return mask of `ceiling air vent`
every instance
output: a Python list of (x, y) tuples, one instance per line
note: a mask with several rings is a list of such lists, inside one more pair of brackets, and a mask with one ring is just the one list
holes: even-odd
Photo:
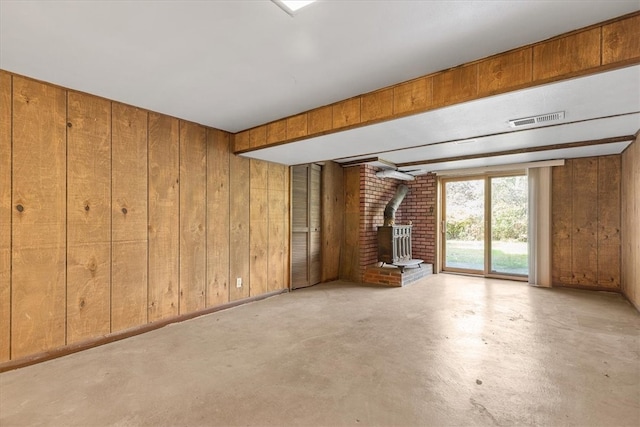
[(551, 113), (535, 116), (517, 119), (509, 120), (509, 124), (512, 128), (516, 128), (530, 125), (543, 124), (564, 119), (565, 115), (564, 111), (557, 112)]

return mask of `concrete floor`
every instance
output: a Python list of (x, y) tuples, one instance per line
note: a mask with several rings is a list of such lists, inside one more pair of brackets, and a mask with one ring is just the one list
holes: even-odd
[(205, 316), (111, 344), (0, 375), (0, 426), (106, 426), (321, 425), (467, 426), (476, 425), (611, 426), (640, 425), (640, 315), (621, 295), (585, 291), (536, 289), (522, 283), (439, 274), (403, 288), (375, 288), (339, 282), (317, 286)]

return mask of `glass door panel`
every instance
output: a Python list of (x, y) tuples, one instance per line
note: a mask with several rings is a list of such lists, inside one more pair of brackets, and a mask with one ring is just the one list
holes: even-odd
[(453, 270), (477, 272), (483, 273), (485, 269), (485, 180), (481, 178), (450, 181), (446, 181), (444, 185), (444, 198), (445, 202), (444, 213), (445, 234), (444, 257), (444, 270)]

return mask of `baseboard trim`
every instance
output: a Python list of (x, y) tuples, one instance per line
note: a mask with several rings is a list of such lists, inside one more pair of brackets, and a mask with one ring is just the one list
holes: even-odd
[(238, 306), (268, 298), (274, 296), (289, 292), (288, 288), (256, 296), (230, 302), (225, 304), (186, 314), (161, 320), (110, 334), (62, 347), (35, 354), (6, 362), (0, 363), (0, 373), (10, 371), (68, 355), (85, 350), (131, 337), (162, 328), (170, 324), (177, 323)]

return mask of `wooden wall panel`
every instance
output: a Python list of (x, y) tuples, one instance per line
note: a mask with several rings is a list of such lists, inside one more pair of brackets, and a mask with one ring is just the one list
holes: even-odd
[(532, 78), (532, 48), (526, 48), (490, 58), (479, 63), (479, 71), (478, 90), (480, 94), (484, 95), (499, 92), (531, 82)]
[(113, 102), (112, 107), (112, 281), (111, 306), (112, 332), (118, 331), (147, 323), (148, 277), (147, 273), (148, 251), (148, 234), (147, 230), (148, 208), (147, 179), (148, 175), (147, 152), (147, 112), (131, 106)]
[(250, 131), (248, 130), (246, 131), (240, 132), (233, 135), (234, 152), (245, 150), (250, 148)]
[(311, 134), (321, 133), (332, 129), (333, 123), (333, 106), (326, 106), (319, 108), (313, 110), (308, 113), (308, 133)]
[(438, 106), (449, 105), (465, 101), (473, 98), (477, 95), (478, 87), (478, 64), (470, 64), (442, 72), (433, 76), (433, 105)]
[(640, 310), (640, 142), (637, 138), (622, 154), (621, 177), (621, 200), (622, 204), (621, 213), (622, 228), (621, 243), (621, 289), (630, 301)]
[(627, 19), (602, 26), (603, 49), (602, 54), (602, 60), (603, 64), (608, 64), (640, 58), (640, 15), (636, 15)]
[(592, 29), (573, 34), (560, 38), (552, 40), (533, 46), (533, 80), (542, 80), (572, 73), (595, 67), (600, 66), (600, 42), (601, 28), (594, 28)]
[(344, 189), (343, 168), (337, 163), (329, 161), (324, 164), (322, 171), (322, 222), (321, 226), (322, 234), (322, 269), (321, 282), (339, 279), (340, 254), (340, 250), (343, 245), (344, 221), (345, 208), (344, 201)]
[(291, 180), (290, 167), (285, 167), (284, 177), (285, 199), (285, 204), (284, 208), (285, 216), (284, 226), (285, 246), (284, 268), (285, 274), (284, 281), (285, 279), (284, 287), (290, 289), (291, 281), (290, 267), (291, 267), (290, 257), (291, 249), (290, 237), (291, 233), (291, 200), (290, 196), (291, 192)]
[(11, 147), (12, 99), (12, 78), (10, 74), (0, 71), (0, 363), (10, 360), (11, 304), (11, 218), (12, 212), (11, 199), (12, 177), (11, 173), (12, 151)]
[(333, 129), (340, 128), (361, 123), (361, 101), (360, 97), (356, 97), (332, 105)]
[(344, 230), (344, 245), (342, 249), (340, 261), (340, 279), (357, 282), (361, 281), (360, 274), (360, 259), (359, 255), (360, 251), (359, 237), (360, 217), (360, 170), (362, 166), (344, 168), (344, 193), (345, 207)]
[(595, 284), (597, 280), (597, 229), (598, 221), (597, 198), (597, 178), (598, 166), (597, 159), (591, 158), (572, 160), (573, 166), (573, 192), (572, 196), (573, 210), (572, 261), (573, 279), (572, 284), (587, 286)]
[(229, 173), (230, 139), (228, 134), (219, 130), (207, 129), (207, 145), (208, 149), (207, 160), (207, 280), (207, 306), (220, 305), (229, 301), (229, 248), (230, 244), (229, 237)]
[(110, 333), (111, 262), (111, 103), (101, 98), (69, 91), (67, 102), (67, 290), (66, 304), (67, 318), (67, 344)]
[(180, 314), (193, 312), (205, 308), (206, 297), (205, 293), (206, 285), (206, 186), (207, 179), (206, 172), (207, 161), (206, 132), (204, 127), (181, 120), (180, 125), (180, 293), (180, 301), (179, 308)]
[(269, 212), (268, 235), (268, 283), (267, 290), (269, 292), (285, 288), (285, 278), (288, 255), (286, 249), (289, 236), (285, 234), (286, 208), (287, 205), (285, 201), (288, 197), (285, 187), (285, 177), (287, 174), (287, 170), (286, 166), (270, 163), (268, 166), (268, 208)]
[(149, 189), (148, 198), (149, 219), (148, 224), (149, 247), (148, 288), (148, 320), (151, 322), (178, 315), (179, 267), (180, 206), (179, 159), (179, 120), (171, 117), (155, 113), (149, 113), (148, 160)]
[[(250, 282), (249, 251), (249, 238), (250, 218), (248, 209), (250, 196), (250, 160), (239, 156), (230, 156), (230, 280), (229, 292), (231, 301), (249, 297)], [(236, 282), (239, 277), (243, 284), (238, 288)]]
[(268, 163), (258, 160), (250, 159), (250, 196), (249, 200), (250, 222), (250, 296), (260, 295), (267, 292), (268, 288), (268, 227), (269, 223), (268, 194)]
[(286, 133), (288, 138), (297, 138), (306, 136), (308, 133), (307, 112), (290, 117), (286, 119), (287, 128)]
[(432, 77), (423, 77), (393, 87), (393, 101), (394, 103), (393, 114), (402, 114), (426, 109), (432, 105), (433, 97), (433, 81)]
[(572, 229), (572, 219), (573, 205), (572, 207), (573, 164), (569, 161), (563, 166), (553, 168), (552, 173), (552, 278), (553, 284), (567, 284), (572, 282), (572, 247), (571, 243)]
[(362, 122), (370, 121), (384, 118), (392, 115), (394, 105), (393, 96), (394, 92), (393, 88), (388, 88), (367, 94), (362, 96), (361, 105), (361, 118)]
[(286, 130), (287, 132), (287, 123), (286, 119), (285, 119), (274, 122), (267, 124), (267, 131), (266, 140), (267, 144), (269, 144), (280, 141), (285, 140), (287, 137)]
[(616, 155), (597, 158), (597, 196), (598, 204), (597, 245), (598, 251), (597, 274), (597, 285), (605, 288), (620, 289), (620, 249), (621, 241), (620, 237), (621, 223), (620, 213), (621, 199), (620, 189), (621, 157)]
[(12, 307), (11, 326), (12, 330), (11, 357), (16, 358), (65, 345), (65, 322), (66, 202), (66, 92), (62, 89), (16, 76), (13, 79), (13, 141), (12, 278)]
[(264, 125), (251, 129), (249, 133), (250, 145), (251, 148), (257, 148), (263, 146), (267, 143), (267, 127), (268, 126)]

